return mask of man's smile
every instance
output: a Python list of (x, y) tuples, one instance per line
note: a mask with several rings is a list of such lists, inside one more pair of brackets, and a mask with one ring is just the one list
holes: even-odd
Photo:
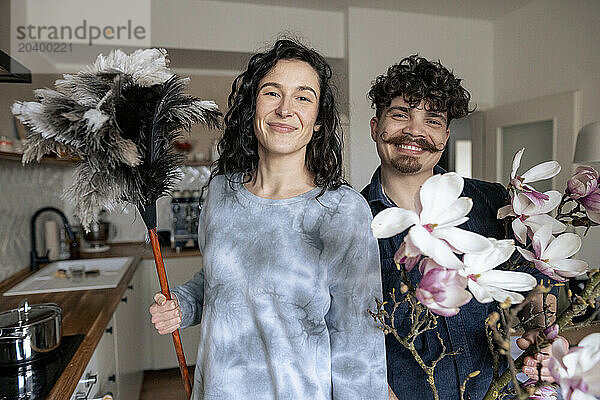
[(415, 153), (420, 153), (424, 152), (424, 149), (416, 145), (406, 144), (394, 144), (395, 147), (400, 150), (404, 152)]

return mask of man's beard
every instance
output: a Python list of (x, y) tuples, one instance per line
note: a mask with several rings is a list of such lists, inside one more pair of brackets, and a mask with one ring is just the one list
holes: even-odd
[[(430, 143), (422, 138), (418, 138), (414, 139), (407, 135), (403, 135), (387, 139), (383, 139), (383, 142), (392, 145), (400, 145), (404, 144), (415, 145), (428, 152), (433, 153), (440, 152), (445, 149), (445, 145), (441, 143), (441, 147)], [(410, 174), (419, 172), (423, 166), (416, 157), (408, 155), (400, 154), (390, 160), (392, 166), (401, 173), (406, 174)]]
[(416, 157), (405, 155), (399, 155), (394, 158), (390, 160), (393, 167), (401, 173), (406, 174), (410, 174), (415, 173), (421, 170), (422, 165)]

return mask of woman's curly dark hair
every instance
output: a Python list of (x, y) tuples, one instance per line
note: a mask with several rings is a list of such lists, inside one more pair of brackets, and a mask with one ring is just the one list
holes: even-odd
[(379, 75), (373, 83), (368, 96), (376, 110), (376, 117), (380, 118), (383, 110), (389, 106), (394, 98), (400, 96), (412, 107), (417, 107), (423, 100), (427, 110), (437, 112), (447, 112), (449, 124), (452, 119), (464, 117), (476, 109), (469, 110), (470, 93), (461, 86), (461, 79), (456, 78), (453, 73), (446, 68), (439, 62), (432, 62), (417, 55), (412, 55), (403, 59), (398, 63), (388, 68), (387, 75)]
[(339, 116), (334, 97), (333, 86), (330, 82), (332, 72), (330, 67), (323, 57), (314, 50), (287, 39), (281, 39), (268, 51), (256, 54), (250, 60), (246, 70), (235, 79), (232, 85), (232, 91), (228, 98), (229, 110), (224, 118), (225, 124), (224, 135), (218, 144), (219, 156), (216, 167), (211, 174), (211, 178), (217, 175), (224, 174), (231, 182), (235, 175), (242, 178), (244, 183), (251, 181), (250, 173), (257, 168), (259, 158), (258, 151), (258, 143), (253, 126), (259, 81), (274, 67), (279, 60), (299, 60), (308, 63), (318, 75), (320, 92), (318, 116), (316, 122), (322, 127), (314, 133), (306, 149), (305, 164), (314, 177), (314, 185), (323, 188), (319, 196), (327, 189), (336, 189), (344, 183), (342, 169), (342, 141), (340, 133), (341, 127)]

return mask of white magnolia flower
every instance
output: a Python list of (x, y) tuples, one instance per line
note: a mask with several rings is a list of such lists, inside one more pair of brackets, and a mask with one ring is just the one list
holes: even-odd
[(524, 301), (524, 296), (514, 291), (528, 291), (537, 285), (536, 279), (529, 274), (521, 272), (496, 270), (494, 268), (508, 260), (515, 250), (515, 246), (513, 240), (497, 240), (492, 238), (488, 238), (491, 242), (493, 246), (491, 250), (487, 252), (478, 254), (466, 254), (463, 261), (466, 267), (458, 272), (468, 278), (468, 287), (470, 291), (480, 303), (488, 303), (494, 300), (503, 303), (508, 297), (513, 305)]
[(462, 192), (464, 184), (464, 178), (453, 172), (440, 175), (435, 175), (428, 179), (420, 189), (419, 198), (420, 202), (415, 205), (418, 212), (395, 207), (386, 209), (375, 216), (371, 225), (375, 238), (385, 238), (393, 236), (410, 228), (407, 236), (413, 245), (418, 248), (423, 255), (430, 257), (439, 264), (447, 268), (459, 269), (464, 267), (464, 263), (453, 253), (478, 253), (488, 251), (491, 247), (491, 243), (483, 236), (455, 227), (469, 220), (466, 216), (472, 208), (472, 200), (467, 197), (459, 197)]
[(524, 147), (515, 154), (512, 162), (511, 183), (517, 190), (523, 191), (525, 195), (533, 202), (539, 206), (543, 205), (544, 201), (548, 200), (547, 195), (537, 191), (531, 186), (527, 184), (530, 183), (554, 177), (560, 172), (561, 168), (560, 164), (555, 161), (548, 161), (537, 165), (531, 168), (522, 175), (518, 175), (517, 171), (520, 165), (522, 156), (525, 149)]
[(562, 195), (557, 191), (551, 190), (544, 193), (547, 198), (542, 205), (536, 204), (527, 196), (523, 193), (519, 193), (514, 196), (510, 204), (499, 209), (497, 218), (502, 219), (508, 216), (512, 216), (516, 217), (512, 223), (512, 229), (517, 240), (523, 244), (526, 243), (528, 232), (532, 236), (540, 228), (545, 225), (551, 225), (553, 234), (564, 232), (566, 225), (547, 214), (556, 208), (560, 203)]
[(587, 270), (588, 264), (584, 261), (568, 258), (578, 252), (581, 246), (581, 239), (577, 234), (571, 233), (564, 233), (555, 238), (552, 235), (552, 226), (548, 225), (544, 225), (533, 235), (532, 244), (535, 253), (518, 247), (517, 250), (528, 260), (533, 262), (538, 270), (555, 280), (564, 281), (568, 278), (577, 276), (583, 273)]
[(578, 345), (570, 350), (565, 346), (561, 340), (554, 340), (552, 347), (552, 357), (549, 366), (550, 371), (556, 382), (560, 384), (563, 396), (568, 400), (595, 400), (600, 394), (600, 333), (592, 333), (580, 341)]

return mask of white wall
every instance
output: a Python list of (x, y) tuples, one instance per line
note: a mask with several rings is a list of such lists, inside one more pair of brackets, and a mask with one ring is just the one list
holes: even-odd
[(374, 114), (366, 97), (371, 83), (378, 75), (386, 72), (387, 67), (414, 53), (418, 53), (425, 58), (440, 59), (444, 65), (453, 70), (458, 77), (464, 79), (466, 88), (471, 92), (474, 101), (481, 108), (489, 107), (493, 100), (493, 26), (491, 22), (486, 21), (357, 8), (348, 8), (348, 38), (349, 88), (351, 124), (349, 141), (351, 162), (350, 180), (353, 186), (359, 190), (368, 183), (373, 172), (380, 162), (369, 133), (369, 120)]
[[(535, 0), (518, 10), (494, 22), (494, 91), (494, 104), (499, 105), (577, 89), (582, 91), (581, 113), (581, 121), (583, 125), (600, 119), (600, 2), (593, 0)], [(578, 257), (587, 261), (596, 268), (600, 266), (600, 251), (597, 245), (600, 241), (600, 229), (592, 229), (585, 238), (582, 250)]]
[(274, 41), (281, 32), (297, 33), (310, 45), (316, 48), (326, 57), (343, 58), (345, 46), (344, 33), (344, 16), (343, 12), (320, 11), (296, 8), (245, 4), (220, 1), (208, 1), (172, 0), (166, 1), (152, 0), (152, 44), (156, 46), (208, 50), (243, 52), (253, 53), (268, 43)]
[(10, 2), (0, 2), (0, 49), (7, 53), (10, 53), (10, 27), (11, 29), (10, 20)]
[(582, 90), (582, 124), (600, 120), (600, 2), (595, 0), (535, 0), (518, 10), (494, 22), (494, 85), (495, 89), (494, 104), (499, 105), (577, 89)]

